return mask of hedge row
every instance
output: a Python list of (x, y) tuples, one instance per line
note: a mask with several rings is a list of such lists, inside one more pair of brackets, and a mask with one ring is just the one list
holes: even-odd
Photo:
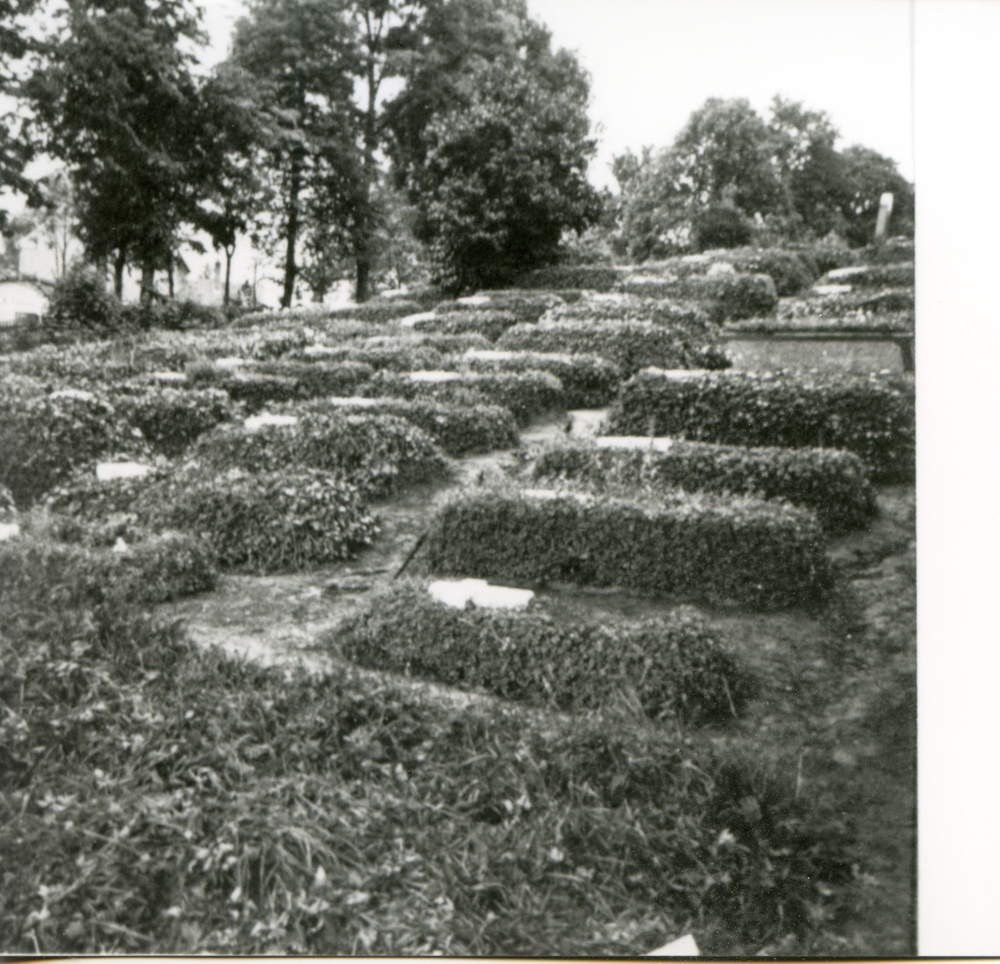
[(842, 278), (824, 279), (824, 283), (840, 283), (847, 284), (857, 287), (878, 287), (889, 286), (894, 287), (913, 286), (915, 282), (915, 267), (913, 262), (902, 262), (879, 265), (866, 265), (857, 267), (850, 275)]
[[(913, 311), (879, 312), (860, 310), (851, 313), (832, 316), (819, 312), (812, 314), (786, 314), (779, 308), (779, 316), (775, 318), (753, 319), (727, 323), (725, 330), (729, 331), (767, 334), (799, 331), (818, 332), (913, 333), (915, 326), (915, 316)], [(806, 311), (814, 304), (806, 302)]]
[(709, 320), (708, 315), (701, 306), (665, 300), (625, 295), (613, 299), (588, 299), (560, 306), (545, 314), (543, 321), (583, 321), (592, 322), (615, 321), (646, 321), (669, 327), (678, 332), (683, 332), (700, 343), (714, 335), (717, 329)]
[(267, 311), (247, 316), (245, 321), (256, 326), (271, 324), (303, 324), (315, 327), (324, 327), (327, 322), (356, 321), (370, 325), (386, 323), (422, 311), (421, 305), (415, 301), (400, 299), (375, 299), (360, 305), (351, 305), (335, 308), (323, 308), (317, 307), (275, 311)]
[(715, 264), (731, 264), (736, 272), (746, 274), (767, 274), (773, 279), (778, 296), (784, 296), (794, 294), (811, 284), (821, 273), (816, 260), (808, 250), (790, 250), (782, 248), (756, 248), (745, 247), (719, 251), (707, 252), (697, 255), (671, 258), (661, 261), (644, 263), (641, 268), (643, 275), (682, 278), (694, 275), (704, 276)]
[(629, 627), (604, 626), (594, 623), (557, 621), (541, 611), (516, 612), (471, 608), (462, 611), (435, 601), (420, 585), (404, 583), (375, 594), (365, 612), (353, 619), (338, 638), (343, 656), (369, 668), (397, 671), (467, 689), (479, 687), (506, 699), (556, 704), (561, 710), (600, 707), (622, 691), (635, 696), (650, 717), (677, 717), (689, 723), (732, 714), (749, 694), (745, 675), (717, 637), (693, 611), (683, 608), (665, 619), (647, 620)]
[(361, 395), (368, 397), (395, 397), (410, 399), (430, 397), (441, 401), (474, 404), (483, 401), (509, 409), (520, 425), (525, 425), (534, 417), (546, 412), (565, 408), (563, 389), (559, 379), (545, 372), (530, 371), (521, 373), (502, 373), (492, 374), (464, 373), (456, 380), (436, 382), (430, 381), (414, 381), (405, 375), (380, 372), (361, 387)]
[(261, 573), (293, 571), (348, 558), (372, 542), (378, 530), (375, 520), (369, 515), (357, 488), (329, 473), (309, 469), (250, 474), (233, 469), (222, 475), (182, 473), (142, 491), (134, 507), (142, 523), (156, 529), (176, 529), (201, 535), (214, 548), (222, 569)]
[(75, 467), (89, 465), (116, 453), (149, 458), (149, 450), (139, 429), (129, 425), (107, 398), (90, 392), (66, 389), (43, 395), (32, 395), (33, 380), (15, 379), (9, 382), (5, 379), (0, 390), (0, 483), (10, 489), (18, 505), (23, 507), (41, 496), (69, 474)]
[(773, 280), (767, 274), (749, 274), (712, 277), (693, 275), (677, 279), (636, 277), (623, 281), (619, 288), (625, 293), (695, 302), (704, 308), (713, 322), (720, 323), (727, 320), (753, 317), (772, 314), (778, 303), (778, 295)]
[(692, 373), (680, 378), (655, 369), (640, 373), (623, 385), (618, 401), (609, 416), (609, 433), (621, 435), (663, 435), (733, 445), (836, 448), (853, 452), (867, 464), (873, 482), (912, 481), (915, 470), (915, 402), (912, 376), (781, 371), (759, 374), (741, 371)]
[(913, 289), (889, 289), (872, 294), (864, 291), (825, 295), (815, 295), (807, 298), (785, 299), (780, 303), (777, 314), (779, 318), (814, 316), (826, 318), (835, 318), (848, 315), (913, 312), (915, 303)]
[(187, 389), (153, 388), (144, 386), (135, 394), (123, 392), (111, 395), (111, 400), (117, 410), (131, 425), (140, 429), (153, 450), (172, 457), (178, 455), (198, 437), (220, 423), (233, 420), (236, 415), (230, 396), (219, 389)]
[(585, 499), (564, 495), (549, 500), (522, 494), (476, 493), (456, 497), (439, 511), (427, 541), (428, 562), (434, 571), (493, 580), (514, 585), (560, 579), (603, 587), (614, 585), (647, 593), (679, 593), (735, 601), (757, 608), (801, 604), (813, 599), (829, 580), (821, 530), (814, 515), (806, 510), (750, 498), (693, 495), (674, 490), (655, 503)]
[(409, 421), (390, 415), (347, 415), (333, 410), (315, 411), (302, 412), (296, 425), (263, 427), (251, 433), (240, 426), (222, 426), (200, 439), (192, 451), (193, 459), (221, 473), (235, 467), (248, 472), (273, 472), (288, 468), (308, 468), (335, 474), (355, 486), (367, 497), (386, 495), (405, 485), (419, 483), (443, 477), (447, 471), (446, 459), (428, 434)]
[(413, 327), (416, 332), (434, 332), (447, 335), (480, 334), (490, 342), (494, 342), (509, 328), (518, 323), (518, 316), (510, 311), (483, 309), (471, 309), (439, 314), (434, 317), (417, 321)]
[(461, 360), (473, 370), (479, 372), (504, 371), (511, 372), (546, 371), (558, 378), (562, 384), (564, 392), (563, 402), (566, 408), (599, 408), (610, 404), (616, 396), (622, 380), (622, 374), (618, 366), (596, 355), (584, 354), (552, 354), (528, 352), (511, 353), (499, 352), (469, 352)]
[(619, 282), (629, 274), (630, 269), (613, 267), (608, 265), (584, 265), (568, 266), (547, 267), (533, 271), (518, 279), (517, 287), (521, 289), (546, 289), (550, 290), (567, 289), (577, 289), (604, 292), (611, 292)]
[(434, 350), (444, 355), (458, 353), (471, 349), (489, 349), (492, 343), (478, 333), (470, 333), (454, 335), (429, 332), (413, 333), (402, 336), (397, 335), (387, 336), (374, 336), (364, 341), (361, 346), (362, 350), (375, 349), (380, 350), (397, 348), (402, 349), (425, 348)]
[(285, 408), (288, 413), (335, 410), (344, 413), (363, 413), (389, 415), (405, 419), (425, 431), (448, 456), (457, 457), (467, 454), (515, 447), (519, 442), (517, 423), (510, 411), (504, 407), (484, 404), (462, 405), (436, 401), (430, 398), (338, 399), (333, 398)]
[(169, 478), (169, 471), (162, 467), (151, 467), (150, 472), (143, 476), (105, 480), (99, 480), (93, 470), (77, 470), (47, 494), (44, 505), (49, 513), (56, 516), (67, 516), (84, 523), (100, 523), (132, 513), (137, 499), (149, 488), (164, 482)]
[(374, 371), (370, 366), (356, 361), (346, 361), (332, 364), (295, 361), (275, 361), (246, 364), (234, 371), (213, 366), (189, 368), (189, 376), (194, 384), (209, 384), (225, 390), (234, 401), (243, 402), (249, 411), (256, 412), (270, 402), (283, 402), (295, 399), (354, 394), (358, 386), (369, 379)]
[(862, 461), (852, 453), (829, 449), (726, 446), (676, 440), (667, 451), (604, 448), (588, 442), (564, 442), (543, 452), (532, 467), (535, 479), (580, 480), (597, 487), (650, 485), (658, 489), (677, 487), (690, 491), (701, 490), (759, 496), (768, 499), (785, 499), (813, 510), (827, 530), (838, 530), (865, 525), (877, 512), (875, 496)]
[(591, 322), (581, 320), (545, 322), (534, 325), (519, 325), (509, 330), (497, 343), (497, 348), (502, 350), (570, 354), (590, 354), (598, 356), (618, 366), (625, 378), (643, 368), (652, 365), (670, 369), (697, 367), (726, 367), (730, 364), (720, 349), (713, 346), (694, 347), (686, 334), (652, 322), (628, 321)]
[[(439, 370), (445, 365), (445, 356), (433, 346), (421, 344), (400, 344), (369, 348), (348, 345), (332, 347), (323, 352), (322, 359), (327, 362), (363, 364), (373, 370), (407, 371), (422, 370)], [(314, 354), (311, 359), (306, 359), (316, 362), (318, 357)]]
[[(514, 314), (518, 323), (533, 323), (548, 311), (562, 304), (563, 300), (559, 296), (549, 293), (531, 294), (513, 291), (485, 291), (472, 298), (439, 303), (434, 310), (436, 314), (450, 314), (466, 311), (499, 311)], [(489, 301), (483, 302), (484, 297)]]
[(43, 612), (59, 608), (102, 604), (117, 601), (122, 603), (157, 604), (185, 595), (214, 589), (216, 582), (215, 556), (209, 545), (193, 536), (175, 532), (168, 532), (144, 540), (121, 551), (22, 537), (0, 543), (0, 601)]

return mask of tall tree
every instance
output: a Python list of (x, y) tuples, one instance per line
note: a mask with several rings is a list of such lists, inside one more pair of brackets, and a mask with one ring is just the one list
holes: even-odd
[(81, 234), (89, 258), (98, 262), (114, 257), (116, 290), (120, 296), (122, 271), (127, 263), (141, 267), (143, 302), (153, 296), (155, 270), (171, 265), (179, 228), (190, 209), (193, 189), (191, 172), (197, 161), (199, 112), (196, 83), (190, 70), (195, 58), (183, 46), (203, 41), (197, 10), (182, 0), (70, 0), (64, 27), (47, 66), (33, 77), (30, 86), (33, 104), (48, 131), (47, 150), (67, 163), (76, 189)]
[(454, 0), (430, 3), (418, 31), (427, 39), (414, 51), (407, 74), (407, 88), (387, 109), (397, 179), (406, 185), (418, 212), (417, 235), (432, 245), (443, 283), (453, 290), (508, 284), (517, 274), (554, 258), (564, 229), (581, 231), (599, 216), (599, 197), (586, 181), (586, 168), (595, 150), (586, 113), (589, 82), (573, 56), (564, 51), (552, 52), (549, 32), (528, 17), (525, 4), (519, 0)]

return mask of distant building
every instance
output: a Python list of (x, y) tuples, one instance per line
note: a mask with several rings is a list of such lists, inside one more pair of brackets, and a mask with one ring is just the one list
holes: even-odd
[(0, 328), (27, 327), (37, 326), (48, 308), (49, 300), (48, 293), (49, 285), (25, 279), (16, 280), (0, 280)]

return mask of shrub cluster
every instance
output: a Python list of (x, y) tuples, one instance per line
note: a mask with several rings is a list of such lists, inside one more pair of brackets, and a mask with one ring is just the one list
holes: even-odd
[(648, 321), (685, 333), (691, 338), (704, 340), (709, 338), (717, 331), (704, 309), (697, 305), (658, 299), (623, 295), (614, 300), (586, 299), (554, 308), (545, 315), (544, 322), (577, 320), (594, 322), (601, 321)]
[(431, 332), (423, 332), (404, 335), (374, 336), (361, 343), (361, 350), (374, 349), (380, 350), (393, 349), (407, 349), (424, 348), (433, 350), (445, 355), (463, 352), (470, 349), (490, 349), (491, 343), (480, 334), (472, 333), (456, 335), (450, 335)]
[(77, 385), (80, 381), (105, 383), (121, 381), (142, 373), (142, 362), (134, 357), (135, 351), (121, 340), (77, 343), (66, 345), (41, 345), (28, 352), (21, 353), (8, 359), (7, 364), (10, 371), (18, 374), (44, 379), (70, 380)]
[(8, 487), (19, 505), (23, 506), (38, 498), (69, 474), (74, 467), (89, 465), (113, 454), (129, 454), (141, 457), (149, 454), (141, 432), (130, 426), (107, 399), (94, 393), (71, 389), (65, 389), (45, 395), (31, 395), (32, 381), (22, 379), (8, 384), (6, 378), (0, 392), (0, 483)]
[(447, 335), (480, 334), (490, 342), (494, 342), (509, 328), (518, 323), (517, 315), (511, 311), (469, 308), (464, 310), (438, 314), (434, 317), (417, 321), (414, 326), (414, 331), (425, 332), (434, 332)]
[(251, 368), (247, 369), (248, 373), (257, 373), (296, 380), (301, 397), (341, 396), (354, 394), (359, 385), (371, 378), (373, 370), (371, 366), (358, 361), (345, 361), (334, 364), (288, 361), (259, 362)]
[(265, 426), (254, 432), (248, 432), (241, 426), (221, 426), (200, 440), (191, 452), (195, 460), (219, 472), (235, 467), (248, 472), (277, 472), (286, 468), (309, 468), (334, 474), (348, 481), (367, 497), (386, 495), (403, 486), (432, 480), (443, 476), (448, 469), (444, 457), (429, 435), (409, 421), (390, 415), (346, 415), (334, 410), (320, 411), (302, 411), (295, 426)]
[(619, 288), (626, 293), (690, 301), (703, 306), (713, 323), (721, 323), (726, 320), (747, 318), (772, 314), (778, 303), (778, 296), (773, 279), (767, 274), (745, 274), (711, 277), (692, 274), (682, 278), (672, 279), (626, 279)]
[(205, 305), (189, 300), (167, 300), (165, 301), (153, 301), (147, 304), (133, 304), (122, 306), (121, 311), (126, 327), (137, 330), (157, 330), (184, 331), (196, 328), (206, 328), (210, 329), (223, 327), (229, 319), (226, 312), (220, 307)]
[(518, 584), (563, 580), (599, 586), (615, 585), (648, 593), (672, 592), (738, 602), (758, 608), (805, 604), (827, 585), (829, 573), (824, 553), (822, 531), (814, 515), (807, 510), (751, 498), (690, 494), (679, 491), (667, 492), (654, 502), (644, 503), (615, 499), (598, 500), (565, 494), (551, 499), (482, 491), (458, 497), (440, 509), (427, 540), (428, 561), (434, 571)]
[(121, 304), (107, 288), (106, 284), (93, 267), (79, 264), (71, 268), (66, 277), (56, 283), (50, 296), (48, 310), (42, 323), (48, 332), (74, 332), (108, 336), (125, 328)]
[(862, 254), (862, 263), (873, 264), (888, 264), (902, 262), (913, 262), (915, 253), (915, 246), (912, 238), (896, 237), (879, 244), (872, 244), (865, 248)]
[(350, 399), (309, 402), (285, 409), (290, 413), (333, 410), (346, 414), (350, 412), (389, 415), (405, 419), (425, 431), (448, 456), (457, 457), (467, 454), (514, 447), (520, 442), (517, 423), (509, 409), (497, 405), (477, 404), (451, 404), (428, 398), (415, 398), (411, 400), (391, 398), (360, 400), (352, 405)]
[(0, 543), (0, 602), (6, 609), (15, 606), (39, 609), (104, 605), (110, 603), (155, 604), (193, 593), (212, 590), (216, 584), (215, 554), (202, 539), (176, 532), (168, 532), (145, 539), (120, 551), (31, 538), (18, 538)]
[(581, 621), (568, 624), (539, 611), (515, 612), (468, 607), (463, 611), (436, 601), (418, 584), (404, 582), (375, 595), (364, 613), (354, 619), (338, 638), (344, 656), (366, 667), (398, 671), (464, 688), (482, 688), (506, 699), (555, 704), (560, 710), (598, 708), (622, 690), (636, 696), (648, 716), (679, 718), (687, 722), (731, 715), (745, 699), (747, 687), (734, 659), (694, 611), (682, 608), (666, 619), (647, 620), (633, 626), (605, 626)]
[[(234, 402), (243, 403), (249, 413), (256, 413), (269, 403), (290, 401), (300, 397), (299, 384), (295, 378), (265, 374), (242, 369), (233, 375), (220, 370), (207, 381), (225, 391)], [(196, 381), (203, 381), (200, 375)]]
[(819, 269), (812, 257), (806, 251), (791, 251), (780, 249), (765, 249), (744, 255), (736, 261), (736, 265), (740, 270), (752, 273), (768, 275), (772, 278), (778, 297), (784, 297), (794, 295), (811, 285), (819, 275)]
[(653, 365), (669, 369), (697, 367), (725, 367), (730, 364), (719, 348), (697, 346), (683, 333), (662, 325), (646, 321), (624, 321), (590, 322), (583, 320), (544, 322), (534, 325), (519, 325), (509, 330), (497, 343), (497, 348), (505, 350), (569, 354), (590, 354), (598, 356), (618, 366), (624, 377), (629, 377), (642, 368)]
[(563, 402), (566, 408), (599, 408), (610, 404), (615, 398), (622, 379), (622, 374), (618, 366), (596, 355), (584, 354), (552, 354), (529, 352), (510, 353), (495, 353), (501, 357), (491, 357), (492, 353), (466, 355), (463, 360), (472, 370), (481, 372), (500, 371), (516, 372), (537, 371), (546, 371), (558, 378), (562, 384), (564, 393)]
[(407, 299), (376, 299), (357, 305), (351, 305), (323, 311), (322, 319), (337, 320), (349, 319), (360, 321), (370, 325), (387, 323), (424, 310), (420, 302)]
[(347, 345), (329, 349), (323, 353), (324, 360), (330, 362), (362, 364), (373, 370), (385, 370), (401, 372), (420, 370), (439, 370), (445, 366), (445, 356), (432, 345), (409, 343), (398, 343), (381, 346), (361, 347)]
[(675, 441), (668, 450), (602, 448), (587, 442), (563, 442), (542, 452), (533, 466), (534, 478), (578, 480), (600, 488), (619, 486), (652, 486), (657, 489), (679, 487), (689, 491), (723, 491), (772, 499), (784, 499), (812, 509), (828, 531), (865, 525), (877, 511), (875, 496), (862, 461), (854, 454), (833, 449), (725, 446), (706, 443)]
[(624, 435), (668, 435), (692, 440), (738, 445), (835, 448), (853, 452), (867, 464), (873, 482), (912, 481), (915, 469), (915, 412), (913, 379), (904, 375), (780, 372), (758, 374), (739, 371), (694, 374), (677, 378), (656, 369), (639, 373), (624, 385), (609, 418), (609, 432)]
[(486, 291), (481, 293), (480, 297), (488, 297), (489, 301), (486, 305), (470, 304), (468, 300), (450, 301), (439, 303), (434, 309), (437, 314), (450, 314), (470, 310), (479, 311), (488, 310), (514, 314), (518, 323), (533, 323), (548, 311), (562, 304), (563, 300), (557, 295), (550, 293), (531, 294), (512, 290), (503, 291)]
[(525, 425), (533, 418), (548, 411), (565, 409), (564, 394), (560, 380), (546, 372), (528, 371), (520, 373), (501, 373), (493, 374), (463, 373), (460, 379), (440, 382), (413, 381), (405, 375), (379, 372), (361, 387), (362, 395), (369, 397), (398, 397), (406, 399), (429, 397), (443, 401), (472, 404), (484, 402), (506, 408), (512, 412), (519, 425)]
[(232, 420), (236, 416), (228, 393), (217, 389), (181, 389), (144, 387), (138, 394), (119, 393), (111, 397), (116, 409), (133, 426), (139, 428), (154, 451), (172, 457), (178, 455), (199, 436), (221, 422)]
[(851, 285), (855, 287), (912, 287), (915, 283), (915, 267), (913, 262), (899, 262), (895, 263), (868, 265), (862, 266), (854, 273), (842, 279), (828, 279), (835, 283), (842, 283)]
[(144, 490), (133, 507), (142, 523), (156, 529), (175, 529), (201, 535), (215, 549), (221, 569), (265, 573), (299, 570), (314, 565), (345, 559), (371, 543), (378, 530), (374, 519), (368, 514), (357, 488), (335, 475), (317, 470), (293, 469), (249, 474), (235, 468), (221, 475), (183, 473)]
[(517, 287), (522, 289), (543, 290), (577, 289), (601, 292), (610, 292), (629, 273), (629, 269), (615, 267), (607, 265), (567, 265), (547, 267), (533, 271), (518, 279)]
[(153, 467), (145, 476), (104, 480), (99, 480), (93, 470), (76, 470), (49, 492), (43, 503), (48, 511), (57, 515), (68, 516), (85, 523), (98, 523), (132, 513), (134, 504), (140, 495), (150, 487), (167, 479), (169, 474), (167, 468)]

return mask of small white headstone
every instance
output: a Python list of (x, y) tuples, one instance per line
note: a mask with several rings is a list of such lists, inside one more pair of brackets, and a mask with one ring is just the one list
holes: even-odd
[(647, 954), (650, 957), (695, 957), (700, 956), (700, 951), (693, 936), (689, 934), (675, 940)]
[(831, 281), (836, 281), (863, 274), (869, 269), (864, 266), (851, 266), (838, 269), (831, 270), (826, 274), (826, 278)]
[(706, 273), (706, 277), (711, 278), (726, 276), (732, 276), (736, 274), (735, 268), (730, 262), (715, 262), (711, 265)]
[(419, 371), (406, 373), (411, 382), (419, 382), (438, 383), (456, 381), (462, 380), (463, 376), (461, 373), (445, 371)]
[(218, 359), (213, 362), (213, 366), (217, 368), (228, 369), (232, 369), (241, 367), (245, 364), (245, 360), (239, 357), (231, 356)]
[(129, 546), (122, 537), (119, 536), (116, 541), (113, 547), (113, 551), (119, 553), (126, 552), (129, 550)]
[(478, 295), (474, 296), (469, 296), (457, 299), (456, 303), (469, 306), (476, 307), (489, 304), (491, 300), (490, 297), (482, 295)]
[(119, 462), (115, 463), (99, 463), (96, 467), (96, 474), (99, 481), (106, 481), (123, 478), (140, 478), (146, 476), (150, 470), (150, 466), (132, 462)]
[(69, 388), (55, 391), (50, 394), (49, 398), (70, 398), (83, 401), (96, 401), (96, 396), (89, 392), (76, 389)]
[(468, 360), (497, 361), (508, 360), (515, 357), (517, 353), (512, 351), (468, 349), (465, 353), (464, 358)]
[(255, 432), (265, 426), (294, 426), (298, 424), (298, 417), (291, 415), (285, 415), (279, 414), (265, 413), (259, 415), (248, 417), (245, 421), (245, 427), (248, 432)]
[(330, 346), (321, 344), (307, 345), (303, 350), (303, 354), (308, 357), (327, 357), (342, 353), (343, 347)]
[(420, 312), (400, 318), (398, 324), (403, 327), (412, 327), (419, 322), (432, 320), (438, 317), (434, 312)]
[(659, 376), (674, 379), (683, 379), (700, 377), (704, 374), (704, 370), (692, 369), (693, 370), (683, 369), (673, 369), (669, 370), (652, 367), (643, 371)]
[(525, 489), (520, 492), (525, 497), (542, 500), (553, 500), (561, 498), (570, 498), (580, 502), (585, 502), (589, 501), (589, 496), (582, 492), (560, 491), (545, 489)]
[(20, 534), (20, 527), (18, 523), (0, 523), (0, 542), (16, 537)]
[(850, 293), (852, 290), (852, 285), (832, 284), (826, 284), (822, 285), (814, 285), (812, 291), (817, 294), (824, 295), (838, 295)]
[(535, 595), (531, 590), (527, 590), (489, 585), (484, 579), (466, 579), (458, 581), (441, 580), (431, 583), (428, 588), (429, 593), (435, 600), (453, 608), (464, 609), (469, 601), (479, 608), (524, 609)]
[(649, 450), (661, 452), (665, 452), (669, 450), (673, 443), (672, 439), (664, 437), (656, 438), (633, 436), (605, 436), (596, 438), (596, 443), (599, 448), (621, 449), (632, 450)]
[(179, 383), (187, 381), (187, 377), (184, 373), (169, 371), (159, 371), (151, 373), (152, 379), (159, 382), (168, 383)]
[(385, 403), (385, 399), (381, 398), (371, 398), (354, 396), (348, 397), (328, 397), (325, 401), (329, 404), (340, 407), (375, 407)]

